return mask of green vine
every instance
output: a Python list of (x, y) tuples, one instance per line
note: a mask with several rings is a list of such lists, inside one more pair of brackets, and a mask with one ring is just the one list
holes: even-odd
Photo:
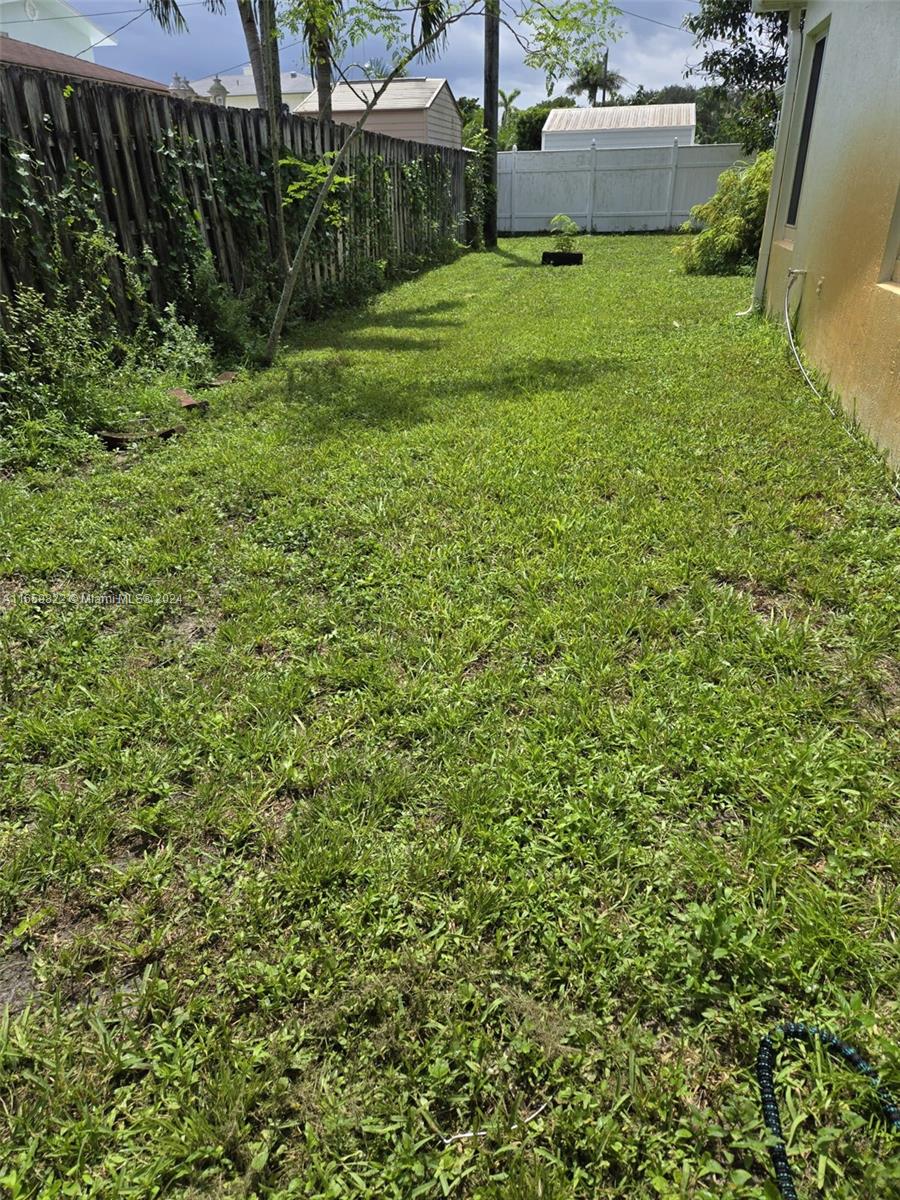
[[(271, 164), (251, 165), (235, 145), (203, 145), (171, 128), (151, 148), (155, 162), (153, 193), (138, 231), (139, 248), (128, 255), (107, 220), (117, 209), (91, 164), (75, 157), (60, 185), (38, 151), (0, 131), (0, 170), (4, 179), (0, 224), (4, 253), (0, 340), (0, 460), (5, 453), (3, 428), (28, 434), (93, 428), (124, 413), (122, 393), (138, 396), (154, 369), (174, 371), (180, 381), (204, 374), (212, 352), (231, 361), (253, 355), (256, 340), (269, 319), (282, 284), (275, 253)], [(295, 314), (311, 315), (334, 305), (354, 303), (428, 263), (447, 259), (458, 251), (452, 174), (439, 151), (402, 163), (390, 163), (362, 143), (335, 184), (312, 238), (309, 259), (294, 307)], [(330, 164), (327, 157), (283, 154), (284, 216), (289, 247), (296, 246)], [(18, 457), (36, 458), (31, 448), (22, 452), (20, 438)]]
[[(148, 314), (141, 264), (123, 253), (99, 215), (102, 199), (93, 169), (78, 157), (72, 162), (66, 183), (56, 191), (48, 186), (44, 165), (31, 148), (0, 132), (0, 172), (3, 178), (3, 202), (0, 211), (0, 240), (4, 246), (5, 271), (10, 278), (44, 292), (50, 305), (71, 309), (98, 306), (135, 328), (143, 325)], [(129, 304), (130, 313), (116, 312), (113, 281)]]
[(466, 217), (469, 241), (473, 249), (481, 251), (484, 247), (484, 221), (488, 196), (488, 188), (485, 175), (485, 159), (487, 143), (486, 133), (483, 129), (478, 131), (472, 136), (470, 147), (473, 151), (465, 166)]

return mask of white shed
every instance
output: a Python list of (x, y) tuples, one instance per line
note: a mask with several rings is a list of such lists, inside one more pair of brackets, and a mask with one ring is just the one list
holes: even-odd
[(692, 103), (653, 105), (619, 105), (591, 108), (558, 108), (550, 110), (542, 130), (542, 150), (573, 150), (590, 149), (592, 142), (598, 148), (623, 149), (670, 146), (676, 137), (680, 146), (693, 145), (696, 120), (696, 106)]
[[(462, 117), (446, 78), (402, 77), (390, 82), (366, 122), (366, 130), (421, 143), (461, 148), (462, 144)], [(332, 116), (335, 123), (354, 124), (362, 114), (366, 103), (379, 85), (379, 81), (339, 83), (332, 92)], [(317, 95), (314, 91), (292, 110), (298, 115), (316, 116), (318, 112)]]

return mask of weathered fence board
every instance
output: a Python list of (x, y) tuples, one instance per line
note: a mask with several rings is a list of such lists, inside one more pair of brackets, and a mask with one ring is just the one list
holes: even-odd
[[(170, 261), (172, 237), (167, 235), (163, 198), (175, 192), (184, 202), (213, 258), (219, 278), (239, 295), (249, 286), (245, 253), (247, 213), (236, 215), (223, 197), (219, 172), (223, 163), (237, 161), (258, 181), (271, 170), (266, 119), (262, 111), (227, 108), (4, 64), (0, 66), (0, 107), (4, 137), (29, 151), (41, 166), (32, 188), (58, 192), (67, 184), (79, 159), (91, 167), (99, 189), (98, 214), (125, 254), (144, 261), (152, 302), (166, 303), (165, 270), (178, 268)], [(307, 296), (335, 288), (363, 264), (385, 261), (391, 269), (435, 251), (436, 236), (465, 237), (465, 151), (409, 142), (366, 131), (352, 149), (346, 174), (361, 173), (358, 187), (373, 195), (374, 161), (380, 158), (391, 178), (390, 222), (350, 201), (346, 228), (318, 237), (303, 281)], [(281, 120), (281, 142), (296, 158), (308, 160), (338, 148), (347, 129), (291, 115)], [(447, 178), (450, 191), (449, 211), (442, 195), (432, 202), (430, 211), (413, 216), (413, 197), (403, 169), (417, 162), (428, 179)], [(42, 263), (14, 253), (3, 265), (2, 287), (7, 293), (24, 284), (42, 284)], [(268, 247), (268, 262), (276, 262), (275, 208), (271, 188), (258, 188), (256, 236)], [(109, 267), (115, 308), (122, 316), (129, 306), (124, 273), (117, 262)], [(37, 236), (50, 232), (36, 228), (38, 207), (27, 216)]]

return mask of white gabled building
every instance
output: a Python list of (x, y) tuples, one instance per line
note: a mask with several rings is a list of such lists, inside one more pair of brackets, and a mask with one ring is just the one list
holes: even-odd
[(116, 41), (97, 26), (89, 16), (81, 13), (65, 0), (0, 0), (0, 33), (20, 42), (24, 42), (60, 53), (81, 58), (94, 63), (94, 49), (116, 46)]
[[(377, 102), (366, 124), (366, 130), (421, 143), (461, 148), (463, 119), (446, 78), (400, 77), (391, 81)], [(339, 124), (355, 124), (364, 111), (365, 105), (382, 81), (339, 83), (332, 92), (332, 120)], [(317, 95), (313, 92), (293, 110), (298, 115), (315, 117), (318, 112)]]
[[(247, 66), (240, 72), (233, 72), (190, 80), (187, 85), (199, 99), (209, 100), (222, 106), (252, 109), (260, 107), (251, 66)], [(312, 89), (312, 81), (307, 74), (295, 70), (281, 73), (282, 102), (292, 110)]]
[(692, 103), (653, 105), (615, 105), (591, 108), (558, 108), (550, 110), (542, 131), (542, 150), (573, 150), (590, 149), (593, 143), (598, 149), (625, 149), (670, 146), (676, 138), (680, 146), (693, 145), (696, 125), (696, 106)]

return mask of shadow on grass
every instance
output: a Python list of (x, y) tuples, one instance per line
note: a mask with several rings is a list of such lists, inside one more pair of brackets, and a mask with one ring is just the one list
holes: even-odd
[(502, 264), (505, 269), (536, 268), (542, 265), (537, 261), (535, 259), (513, 253), (509, 250), (505, 249), (498, 245), (495, 249), (489, 252), (507, 261)]
[[(327, 320), (306, 326), (300, 334), (291, 339), (290, 348), (297, 351), (329, 349), (335, 352), (361, 350), (414, 351), (439, 349), (444, 341), (414, 336), (417, 330), (434, 332), (461, 327), (465, 322), (442, 315), (464, 307), (463, 301), (447, 299), (430, 305), (379, 313), (364, 309), (352, 314), (341, 314), (339, 330), (335, 330), (335, 322)], [(391, 336), (394, 331), (409, 331), (412, 337)]]
[[(492, 403), (508, 401), (527, 403), (534, 396), (591, 389), (601, 381), (631, 368), (627, 361), (613, 356), (576, 361), (546, 357), (525, 362), (499, 361), (490, 368), (445, 377), (438, 369), (434, 376), (408, 380), (398, 367), (395, 379), (377, 380), (356, 376), (353, 362), (341, 359), (341, 352), (360, 348), (365, 340), (349, 336), (332, 341), (328, 347), (336, 353), (332, 360), (302, 364), (281, 381), (280, 394), (290, 404), (303, 404), (303, 420), (297, 423), (287, 416), (284, 431), (303, 444), (341, 434), (349, 436), (362, 430), (395, 430), (441, 420), (449, 408), (456, 411), (467, 406), (475, 413)], [(415, 350), (428, 343), (416, 342)]]
[(342, 353), (357, 351), (386, 351), (399, 353), (441, 350), (444, 346), (444, 341), (431, 337), (398, 336), (392, 335), (390, 326), (381, 326), (382, 332), (378, 332), (378, 327), (369, 326), (370, 332), (344, 335), (339, 340), (325, 339), (318, 341), (307, 341), (302, 349), (326, 349), (334, 351), (338, 356)]

